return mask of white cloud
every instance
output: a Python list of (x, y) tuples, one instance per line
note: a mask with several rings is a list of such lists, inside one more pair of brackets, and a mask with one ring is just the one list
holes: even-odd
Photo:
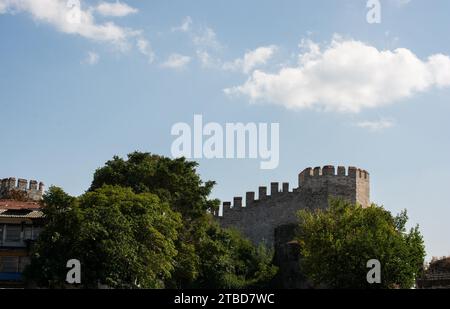
[(188, 56), (186, 56), (178, 54), (171, 54), (168, 58), (161, 66), (166, 68), (177, 69), (181, 69), (185, 67), (191, 60), (192, 59)]
[(137, 41), (137, 45), (138, 49), (140, 52), (141, 53), (148, 58), (149, 63), (153, 63), (155, 58), (155, 54), (149, 42), (146, 40), (142, 38), (139, 38)]
[(441, 54), (436, 54), (429, 57), (427, 62), (428, 68), (430, 72), (433, 84), (441, 88), (450, 86), (450, 60), (449, 56)]
[(100, 57), (99, 56), (97, 53), (91, 51), (87, 53), (86, 57), (82, 62), (82, 64), (94, 65), (98, 63)]
[(186, 34), (190, 38), (191, 42), (195, 45), (196, 51), (196, 56), (200, 63), (203, 68), (215, 68), (217, 69), (222, 68), (222, 61), (218, 58), (211, 55), (211, 53), (216, 51), (222, 49), (222, 45), (219, 41), (215, 32), (212, 28), (205, 26), (197, 26), (191, 17), (187, 16), (182, 21), (181, 25), (174, 27), (170, 30), (173, 32), (181, 32)]
[(371, 121), (362, 121), (355, 124), (358, 127), (362, 128), (367, 129), (372, 132), (377, 132), (393, 127), (395, 124), (393, 120), (387, 119), (379, 119), (381, 120)]
[(221, 65), (220, 60), (216, 59), (211, 56), (209, 52), (202, 50), (197, 50), (196, 53), (199, 60), (203, 68), (216, 68), (220, 66)]
[(176, 27), (174, 27), (172, 28), (172, 32), (178, 32), (176, 31), (183, 32), (188, 32), (192, 29), (191, 28), (193, 22), (191, 17), (189, 16), (188, 16), (184, 18), (181, 25)]
[(201, 29), (201, 30), (194, 34), (192, 40), (195, 45), (199, 47), (206, 48), (219, 49), (222, 47), (220, 43), (217, 38), (217, 36), (215, 32), (212, 28), (208, 27), (206, 27)]
[(118, 1), (114, 2), (116, 3), (106, 2), (102, 2), (96, 7), (96, 11), (100, 14), (104, 16), (119, 17), (121, 17), (136, 13), (138, 12), (138, 10), (124, 3), (122, 3)]
[(224, 70), (229, 70), (236, 71), (238, 70), (243, 72), (248, 73), (255, 68), (261, 65), (266, 64), (268, 60), (272, 57), (275, 52), (277, 47), (273, 45), (270, 46), (260, 47), (252, 51), (245, 53), (244, 57), (236, 59), (232, 62), (228, 62), (223, 65)]
[(222, 46), (220, 42), (218, 41), (217, 36), (215, 32), (212, 28), (205, 26), (195, 26), (193, 20), (190, 16), (186, 16), (182, 21), (181, 25), (174, 27), (170, 30), (173, 32), (181, 32), (185, 33), (189, 35), (194, 45), (195, 45), (200, 49), (204, 50), (209, 48), (216, 49), (220, 49)]
[(85, 38), (97, 41), (108, 42), (113, 44), (123, 50), (128, 48), (128, 39), (139, 34), (139, 31), (121, 27), (111, 22), (107, 22), (100, 24), (95, 21), (90, 9), (78, 8), (74, 6), (69, 6), (68, 0), (0, 0), (0, 7), (3, 8), (3, 12), (12, 12), (10, 13), (24, 12), (29, 13), (36, 21), (48, 23), (53, 26), (58, 30), (64, 33), (79, 35)]
[(254, 72), (243, 85), (223, 90), (230, 95), (244, 95), (254, 102), (263, 101), (281, 105), (291, 109), (300, 109), (311, 108), (328, 111), (351, 112), (358, 112), (363, 109), (383, 106), (411, 96), (419, 92), (423, 92), (434, 86), (441, 87), (450, 87), (450, 57), (440, 54), (430, 56), (427, 60), (423, 61), (406, 48), (399, 48), (392, 51), (388, 50), (381, 50), (359, 41), (353, 40), (344, 40), (336, 36), (329, 45), (322, 50), (319, 45), (310, 42), (308, 50), (300, 54), (298, 64), (290, 67), (285, 67), (275, 73), (269, 73), (258, 70)]
[(277, 47), (273, 45), (270, 46), (260, 47), (254, 50), (248, 52), (242, 57), (229, 62), (224, 62), (219, 58), (213, 56), (209, 51), (202, 49), (198, 49), (196, 52), (197, 57), (200, 62), (202, 67), (206, 68), (210, 68), (223, 70), (228, 71), (237, 71), (242, 72), (247, 74), (252, 70), (259, 66), (265, 65), (272, 57), (276, 51)]

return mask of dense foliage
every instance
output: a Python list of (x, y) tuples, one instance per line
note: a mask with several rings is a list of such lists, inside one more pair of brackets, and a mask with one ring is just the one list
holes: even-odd
[(173, 269), (174, 259), (177, 253), (174, 243), (178, 236), (177, 231), (181, 224), (180, 216), (171, 210), (167, 203), (162, 203), (156, 195), (146, 193), (136, 194), (130, 189), (110, 186), (106, 186), (77, 198), (70, 197), (58, 188), (52, 187), (44, 197), (46, 218), (48, 222), (35, 247), (31, 265), (26, 272), (26, 276), (37, 281), (39, 286), (62, 287), (68, 270), (65, 265), (69, 259), (78, 259), (82, 266), (82, 285), (86, 287), (97, 287), (98, 283), (117, 288), (134, 288), (138, 287), (151, 288), (163, 287), (164, 280), (169, 277)]
[(183, 159), (171, 159), (146, 153), (135, 152), (129, 155), (127, 160), (115, 157), (95, 172), (93, 182), (88, 192), (77, 198), (70, 197), (58, 188), (51, 188), (44, 198), (47, 225), (35, 247), (32, 263), (25, 275), (42, 286), (61, 286), (65, 280), (67, 260), (75, 258), (81, 260), (83, 285), (95, 287), (98, 282), (112, 287), (177, 288), (237, 288), (265, 286), (275, 274), (276, 269), (271, 263), (272, 253), (261, 247), (256, 247), (235, 231), (220, 228), (209, 212), (218, 209), (219, 201), (208, 199), (215, 182), (203, 183), (196, 171), (197, 164)]
[[(303, 210), (299, 212), (300, 225), (298, 239), (302, 253), (301, 267), (311, 281), (318, 285), (333, 288), (411, 288), (423, 265), (425, 251), (422, 237), (417, 226), (407, 232), (405, 226), (408, 219), (406, 211), (394, 217), (391, 213), (382, 208), (375, 205), (365, 208), (338, 200), (330, 201), (330, 207), (324, 210), (311, 211)], [(380, 260), (381, 267), (381, 284), (369, 284), (367, 280), (367, 262), (372, 259)]]

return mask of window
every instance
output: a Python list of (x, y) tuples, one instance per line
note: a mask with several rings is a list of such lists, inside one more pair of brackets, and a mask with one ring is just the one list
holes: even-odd
[(0, 272), (13, 273), (18, 272), (19, 270), (19, 257), (0, 257)]
[(38, 227), (30, 225), (25, 225), (23, 231), (23, 240), (36, 240), (38, 237), (42, 229), (41, 227)]
[(21, 240), (21, 230), (22, 230), (20, 225), (9, 225), (7, 226), (6, 227), (6, 233), (5, 242), (20, 242)]

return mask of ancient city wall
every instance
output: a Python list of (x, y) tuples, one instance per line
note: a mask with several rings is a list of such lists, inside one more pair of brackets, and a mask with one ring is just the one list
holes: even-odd
[(0, 199), (6, 199), (10, 198), (15, 193), (23, 193), (26, 198), (33, 201), (37, 201), (41, 200), (44, 190), (44, 184), (41, 182), (38, 183), (36, 180), (31, 180), (29, 181), (25, 179), (18, 179), (16, 182), (16, 178), (6, 178), (1, 180), (0, 185)]
[(259, 187), (257, 200), (254, 192), (246, 192), (245, 205), (242, 197), (235, 197), (232, 202), (223, 202), (222, 216), (215, 214), (222, 227), (235, 227), (255, 243), (264, 243), (270, 246), (274, 244), (274, 231), (276, 227), (297, 222), (296, 214), (298, 210), (305, 208), (314, 209), (327, 207), (329, 197), (341, 198), (366, 207), (370, 205), (370, 184), (368, 172), (354, 167), (344, 167), (324, 166), (326, 167), (308, 168), (299, 173), (299, 186), (290, 191), (288, 183), (283, 183), (280, 188), (280, 183), (271, 183), (269, 195), (266, 187)]

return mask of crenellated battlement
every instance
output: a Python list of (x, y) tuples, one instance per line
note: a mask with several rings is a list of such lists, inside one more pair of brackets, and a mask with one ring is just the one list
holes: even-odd
[(263, 202), (271, 199), (275, 197), (279, 197), (290, 192), (289, 189), (289, 183), (283, 182), (280, 188), (280, 183), (276, 182), (271, 182), (270, 187), (270, 192), (268, 195), (268, 187), (264, 186), (260, 186), (258, 189), (258, 200), (256, 197), (256, 192), (252, 191), (246, 192), (245, 197), (245, 203), (243, 203), (243, 197), (239, 196), (234, 197), (232, 202), (223, 202), (223, 210), (244, 208), (256, 205), (260, 202)]
[(221, 217), (218, 212), (214, 213), (223, 227), (236, 227), (256, 243), (263, 241), (269, 243), (273, 243), (273, 232), (276, 227), (285, 224), (291, 224), (296, 222), (296, 213), (299, 209), (306, 208), (312, 209), (328, 207), (329, 197), (341, 198), (353, 203), (357, 203), (366, 208), (370, 205), (370, 176), (367, 171), (360, 168), (328, 165), (314, 168), (308, 167), (298, 174), (298, 187), (290, 191), (290, 185), (287, 181), (283, 183), (273, 182), (269, 186), (259, 186), (257, 198), (255, 191), (245, 192), (245, 204), (242, 196), (235, 196), (232, 201), (223, 201)]
[(329, 176), (348, 177), (354, 179), (362, 179), (369, 180), (369, 173), (365, 170), (354, 167), (348, 167), (348, 170), (345, 166), (340, 166), (336, 167), (331, 165), (327, 165), (329, 166), (311, 168), (311, 167), (304, 169), (299, 175), (299, 186), (306, 184), (311, 180), (321, 178), (324, 176)]
[(45, 187), (43, 182), (39, 182), (35, 180), (31, 180), (29, 181), (25, 179), (20, 178), (16, 180), (13, 176), (9, 178), (5, 178), (0, 181), (0, 199), (7, 199), (15, 197), (18, 194), (23, 194), (25, 198), (30, 200), (37, 201), (41, 200), (44, 192)]
[[(331, 165), (328, 165), (323, 167), (307, 168), (302, 171), (298, 177), (298, 182), (299, 186), (291, 191), (289, 191), (290, 184), (287, 182), (283, 182), (281, 186), (279, 182), (270, 182), (270, 194), (268, 194), (268, 187), (264, 186), (260, 186), (258, 189), (258, 199), (256, 199), (256, 192), (252, 191), (245, 193), (245, 204), (243, 204), (243, 198), (239, 196), (234, 197), (232, 202), (223, 202), (223, 208), (234, 209), (243, 208), (255, 205), (262, 201), (266, 201), (275, 198), (298, 192), (303, 188), (307, 188), (319, 190), (327, 189), (334, 184), (342, 186), (348, 186), (350, 191), (357, 189), (352, 184), (364, 182), (369, 183), (370, 174), (365, 170), (354, 167), (348, 167), (340, 166), (336, 167)], [(365, 200), (364, 203), (359, 203), (363, 206), (368, 206)], [(354, 203), (359, 202), (355, 200)]]

